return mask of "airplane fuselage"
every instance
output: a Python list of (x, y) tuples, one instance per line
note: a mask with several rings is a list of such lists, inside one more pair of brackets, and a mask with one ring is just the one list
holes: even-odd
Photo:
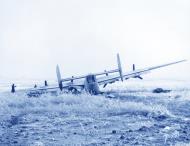
[[(96, 76), (94, 74), (90, 74), (86, 76), (83, 81), (84, 81), (83, 86), (79, 86), (75, 85), (75, 82), (69, 82), (66, 84), (70, 87), (67, 88), (69, 92), (76, 94), (74, 93), (79, 93), (83, 90), (84, 90), (88, 93), (93, 94), (91, 95), (96, 95), (101, 93), (99, 89), (99, 85), (97, 81)], [(62, 84), (61, 85), (62, 87)]]
[(91, 94), (96, 95), (101, 93), (99, 89), (99, 87), (98, 83), (96, 79), (96, 76), (92, 74), (88, 75), (87, 75), (85, 79), (84, 84), (85, 91)]

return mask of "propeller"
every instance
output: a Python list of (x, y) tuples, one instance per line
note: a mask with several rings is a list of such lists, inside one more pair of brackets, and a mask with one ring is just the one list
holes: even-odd
[[(112, 84), (116, 81), (113, 81), (109, 83), (105, 83), (103, 87), (104, 89), (108, 84)], [(117, 81), (119, 81), (118, 79)]]
[(107, 85), (108, 84), (104, 84), (103, 88), (105, 88)]
[(107, 77), (108, 75), (108, 74), (106, 70), (104, 70), (104, 71), (106, 75)]
[[(142, 80), (144, 79), (139, 75), (138, 75), (133, 78), (138, 78)], [(135, 64), (133, 64), (133, 71), (137, 70), (136, 69)]]
[(140, 76), (135, 77), (138, 78), (142, 80), (144, 79)]
[(135, 71), (135, 64), (133, 64), (133, 71)]

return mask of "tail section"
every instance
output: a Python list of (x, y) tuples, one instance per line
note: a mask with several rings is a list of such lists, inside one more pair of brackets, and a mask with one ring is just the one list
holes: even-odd
[(120, 76), (122, 82), (123, 80), (123, 74), (121, 64), (120, 57), (118, 53), (117, 56), (118, 69)]
[(60, 70), (58, 64), (56, 67), (56, 71), (58, 83), (60, 90), (64, 89), (63, 88), (61, 79), (61, 75)]

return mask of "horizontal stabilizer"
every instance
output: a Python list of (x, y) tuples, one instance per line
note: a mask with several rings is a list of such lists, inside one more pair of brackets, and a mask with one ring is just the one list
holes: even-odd
[(118, 68), (121, 80), (122, 82), (123, 80), (123, 74), (121, 64), (120, 58), (119, 54), (117, 54), (117, 58)]

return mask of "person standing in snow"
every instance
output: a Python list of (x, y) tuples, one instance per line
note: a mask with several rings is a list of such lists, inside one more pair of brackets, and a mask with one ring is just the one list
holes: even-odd
[(15, 86), (16, 88), (15, 84), (12, 84), (11, 92), (14, 93), (15, 93)]
[(45, 80), (44, 84), (45, 82), (45, 86), (48, 86), (48, 84), (46, 80)]

